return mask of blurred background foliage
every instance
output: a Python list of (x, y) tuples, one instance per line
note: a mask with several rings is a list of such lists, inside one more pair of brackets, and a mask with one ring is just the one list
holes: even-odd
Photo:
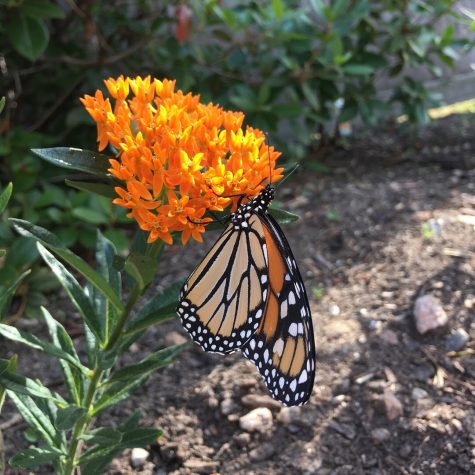
[[(12, 198), (0, 221), (0, 247), (13, 248), (15, 258), (3, 259), (0, 280), (5, 288), (14, 284), (25, 269), (37, 261), (36, 246), (14, 236), (6, 220), (8, 216), (21, 217), (50, 229), (71, 246), (92, 247), (97, 226), (122, 250), (127, 248), (124, 214), (113, 207), (108, 199), (65, 188), (62, 171), (34, 157), (30, 148), (62, 145), (96, 149), (94, 127), (78, 100), (79, 96), (103, 87), (103, 79), (110, 76), (149, 74), (158, 78), (176, 78), (179, 89), (201, 93), (202, 99), (246, 112), (247, 122), (268, 132), (274, 145), (284, 151), (287, 161), (302, 161), (310, 167), (319, 165), (305, 159), (306, 150), (338, 135), (340, 123), (355, 120), (371, 126), (383, 123), (404, 112), (410, 120), (424, 123), (428, 120), (427, 109), (443, 99), (412, 78), (415, 69), (428, 77), (441, 77), (474, 43), (475, 19), (457, 9), (456, 0), (372, 0), (228, 1), (208, 0), (170, 1), (140, 0), (136, 1), (0, 0), (0, 95), (6, 95), (6, 104), (0, 119), (0, 162), (1, 190), (11, 181), (15, 187)], [(38, 285), (31, 274), (23, 282), (32, 281), (28, 294)], [(33, 312), (41, 298), (36, 296), (31, 307)]]

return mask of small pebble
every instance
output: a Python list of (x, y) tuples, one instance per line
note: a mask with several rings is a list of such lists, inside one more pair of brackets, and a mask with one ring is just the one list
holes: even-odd
[(385, 441), (389, 439), (391, 436), (391, 434), (388, 429), (384, 428), (376, 428), (371, 431), (371, 436), (375, 444), (380, 444)]
[(406, 458), (411, 454), (413, 447), (411, 443), (404, 443), (401, 448), (400, 447), (399, 453), (401, 457)]
[(290, 407), (282, 407), (278, 415), (277, 416), (277, 420), (283, 424), (283, 425), (288, 426), (291, 424), (295, 424), (298, 420), (301, 412), (301, 408), (297, 406)]
[(146, 450), (142, 448), (133, 448), (131, 452), (130, 461), (131, 459), (131, 464), (134, 468), (138, 468), (144, 465), (149, 456), (149, 452)]
[(411, 395), (412, 399), (417, 400), (424, 399), (428, 397), (429, 396), (427, 392), (423, 389), (418, 387), (414, 387), (412, 390)]
[(238, 434), (233, 438), (238, 446), (242, 448), (248, 446), (251, 440), (251, 437), (249, 433), (245, 432)]
[(250, 393), (251, 394), (247, 394), (240, 399), (243, 405), (254, 408), (259, 407), (266, 407), (270, 409), (279, 409), (283, 406), (279, 402), (275, 400), (271, 397), (267, 395), (254, 394)]
[(239, 418), (240, 427), (244, 430), (248, 432), (255, 432), (268, 433), (272, 430), (273, 424), (273, 417), (271, 411), (267, 408), (262, 407), (254, 409), (245, 415)]
[(257, 462), (266, 460), (270, 458), (275, 452), (276, 448), (274, 444), (269, 443), (265, 443), (258, 446), (249, 452), (249, 456), (251, 461)]
[(340, 314), (340, 310), (339, 306), (333, 303), (329, 307), (329, 312), (331, 316), (339, 316)]
[(348, 424), (341, 424), (335, 421), (329, 421), (331, 422), (327, 425), (330, 427), (340, 434), (346, 438), (350, 440), (354, 439), (356, 436), (356, 430), (352, 425)]
[(396, 397), (394, 393), (390, 392), (386, 392), (383, 397), (384, 406), (385, 406), (386, 415), (389, 420), (394, 420), (402, 416), (403, 412), (403, 406), (400, 400)]
[(387, 344), (390, 345), (398, 345), (399, 341), (397, 333), (392, 330), (388, 329), (387, 329), (383, 331), (382, 331), (380, 335), (381, 340)]
[(180, 333), (176, 331), (172, 331), (165, 336), (164, 341), (165, 346), (172, 346), (184, 343), (188, 341), (188, 340), (185, 336)]
[(469, 335), (463, 328), (459, 328), (454, 331), (448, 338), (446, 342), (446, 351), (458, 351), (462, 349), (465, 345), (469, 339)]
[(237, 409), (237, 406), (233, 400), (229, 398), (224, 398), (220, 405), (221, 413), (224, 415), (228, 415), (230, 414)]
[(417, 330), (420, 334), (424, 334), (431, 330), (437, 329), (446, 325), (448, 321), (447, 315), (441, 304), (439, 299), (430, 294), (427, 294), (422, 296), (418, 297), (414, 305), (413, 313)]

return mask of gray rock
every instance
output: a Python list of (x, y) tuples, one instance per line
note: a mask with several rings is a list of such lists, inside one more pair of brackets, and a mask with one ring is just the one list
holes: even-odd
[(276, 449), (274, 445), (270, 443), (264, 443), (255, 448), (249, 452), (249, 456), (251, 460), (255, 462), (262, 461), (269, 459), (274, 454)]
[(131, 452), (131, 454), (130, 458), (131, 464), (134, 468), (138, 468), (144, 465), (149, 456), (149, 452), (146, 450), (142, 448), (133, 448)]
[(239, 418), (239, 423), (241, 428), (247, 432), (255, 432), (268, 433), (272, 430), (273, 424), (273, 417), (271, 412), (268, 408), (260, 407), (251, 411), (247, 414)]
[(412, 399), (417, 400), (424, 399), (428, 397), (429, 396), (427, 392), (423, 389), (418, 387), (414, 387), (412, 390), (411, 395)]
[(284, 425), (287, 426), (294, 424), (299, 421), (299, 419), (301, 412), (301, 408), (297, 406), (293, 406), (291, 407), (282, 407), (278, 415), (277, 416), (277, 420)]
[(391, 436), (391, 434), (388, 429), (384, 428), (376, 428), (371, 431), (371, 436), (375, 444), (380, 444), (388, 440)]
[(356, 432), (355, 428), (351, 425), (347, 424), (341, 424), (335, 421), (329, 421), (331, 422), (327, 425), (330, 427), (340, 434), (346, 438), (350, 440), (354, 439), (356, 436)]
[(394, 420), (402, 416), (403, 412), (403, 406), (400, 400), (396, 397), (394, 393), (390, 392), (386, 392), (383, 396), (383, 401), (385, 408), (386, 415), (389, 420)]
[(424, 334), (431, 330), (437, 329), (446, 325), (448, 321), (448, 317), (441, 304), (439, 299), (430, 294), (426, 294), (417, 298), (414, 307), (413, 312), (415, 320), (415, 323), (417, 330), (420, 334)]
[(238, 434), (233, 438), (238, 446), (242, 448), (248, 446), (251, 441), (251, 437), (249, 433), (245, 432)]
[(221, 413), (224, 415), (228, 415), (235, 411), (237, 408), (237, 406), (233, 400), (229, 398), (224, 398), (220, 405), (220, 407)]
[(446, 343), (446, 351), (458, 351), (462, 349), (465, 345), (469, 339), (469, 334), (462, 328), (454, 330), (452, 334), (448, 337)]

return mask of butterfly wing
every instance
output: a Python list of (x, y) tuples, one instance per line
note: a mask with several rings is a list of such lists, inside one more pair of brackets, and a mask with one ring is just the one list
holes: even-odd
[(231, 223), (226, 229), (203, 260), (189, 277), (180, 294), (180, 301), (177, 311), (184, 327), (189, 333), (194, 341), (206, 351), (221, 353), (230, 353), (241, 347), (256, 330), (264, 311), (268, 280), (267, 255), (263, 226), (257, 214), (250, 213), (245, 219), (245, 224), (237, 227)]
[(259, 215), (263, 226), (269, 264), (269, 272), (268, 293), (264, 315), (257, 330), (242, 347), (243, 354), (255, 363), (273, 397), (288, 406), (304, 404), (309, 398), (313, 387), (315, 371), (315, 349), (313, 329), (309, 305), (301, 276), (289, 245), (277, 222), (268, 214)]

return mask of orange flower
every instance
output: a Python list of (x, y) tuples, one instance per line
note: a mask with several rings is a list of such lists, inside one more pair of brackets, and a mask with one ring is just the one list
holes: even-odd
[(207, 211), (222, 211), (229, 206), (235, 210), (239, 193), (254, 198), (270, 180), (274, 182), (282, 178), (282, 168), (276, 168), (276, 161), (281, 153), (266, 145), (264, 132), (250, 127), (243, 129), (244, 113), (227, 111), (216, 105), (200, 103), (199, 96), (175, 90), (175, 81), (153, 79), (149, 76), (132, 78), (121, 77), (106, 79), (105, 84), (113, 102), (98, 90), (93, 97), (87, 95), (80, 100), (97, 125), (99, 151), (110, 145), (118, 151), (117, 156), (110, 159), (111, 167), (108, 171), (125, 185), (114, 188), (119, 196), (113, 202), (130, 210), (129, 216), (136, 220), (141, 229), (149, 232), (148, 243), (160, 239), (169, 244), (173, 242), (172, 232), (180, 232), (183, 244), (191, 238), (201, 242), (205, 224), (212, 220), (205, 216)]

